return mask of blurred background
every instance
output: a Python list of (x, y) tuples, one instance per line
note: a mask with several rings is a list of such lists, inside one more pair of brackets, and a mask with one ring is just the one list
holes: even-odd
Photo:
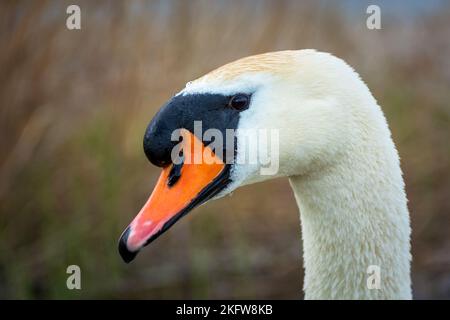
[[(37, 298), (277, 298), (302, 299), (302, 267), (299, 213), (286, 178), (243, 188), (230, 197), (197, 208), (139, 255), (131, 265), (124, 264), (117, 251), (117, 241), (121, 233), (142, 206), (154, 186), (159, 170), (148, 163), (142, 149), (143, 133), (149, 121), (161, 105), (189, 81), (223, 64), (245, 56), (274, 50), (312, 48), (330, 52), (344, 59), (359, 72), (384, 110), (402, 159), (413, 229), (413, 292), (416, 299), (450, 299), (450, 2), (439, 1), (248, 1), (0, 1), (0, 184), (0, 298), (32, 299)], [(81, 30), (68, 31), (66, 7), (74, 2), (81, 7)], [(369, 30), (366, 26), (368, 4), (378, 4), (381, 9), (382, 30)], [(73, 263), (81, 267), (82, 290), (68, 290), (66, 268)]]

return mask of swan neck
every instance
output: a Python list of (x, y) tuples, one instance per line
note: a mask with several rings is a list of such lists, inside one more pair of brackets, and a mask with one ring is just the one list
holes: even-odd
[(361, 153), (351, 152), (334, 166), (307, 175), (291, 177), (290, 180), (300, 212), (302, 231), (305, 275), (304, 288), (306, 299), (411, 299), (410, 274), (410, 224), (403, 181), (397, 153), (392, 143), (378, 147), (372, 145), (370, 149), (359, 148)]

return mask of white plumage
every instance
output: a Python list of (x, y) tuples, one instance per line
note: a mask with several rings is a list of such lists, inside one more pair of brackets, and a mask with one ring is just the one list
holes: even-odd
[[(411, 299), (410, 266), (410, 227), (407, 203), (398, 155), (383, 113), (367, 87), (354, 70), (343, 61), (329, 54), (308, 50), (276, 52), (245, 58), (224, 66), (187, 85), (180, 94), (201, 93), (230, 93), (251, 90), (255, 91), (250, 108), (241, 113), (238, 129), (278, 129), (280, 134), (280, 170), (277, 176), (264, 176), (259, 174), (259, 165), (235, 164), (232, 174), (233, 182), (220, 195), (226, 195), (240, 186), (280, 176), (288, 176), (301, 213), (305, 273), (304, 290), (306, 299)], [(367, 284), (367, 269), (372, 264), (380, 267), (380, 289), (368, 289)], [(243, 137), (238, 136), (238, 156)]]

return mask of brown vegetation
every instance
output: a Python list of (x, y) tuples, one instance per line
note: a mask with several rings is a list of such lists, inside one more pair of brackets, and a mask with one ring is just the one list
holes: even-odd
[[(314, 48), (340, 56), (354, 66), (372, 90), (386, 114), (402, 159), (413, 226), (413, 277), (415, 298), (450, 298), (450, 92), (450, 35), (449, 7), (403, 19), (384, 15), (383, 30), (372, 31), (365, 28), (365, 11), (348, 13), (334, 2), (261, 1), (176, 1), (146, 2), (79, 1), (82, 11), (82, 31), (68, 31), (65, 26), (67, 1), (1, 1), (0, 6), (0, 131), (0, 298), (301, 298), (302, 279), (300, 229), (297, 209), (286, 179), (245, 187), (233, 196), (199, 207), (143, 252), (133, 264), (124, 265), (116, 249), (118, 236), (148, 197), (159, 171), (147, 162), (142, 151), (142, 138), (146, 125), (161, 104), (191, 80), (220, 65), (247, 55), (283, 49)], [(82, 268), (82, 291), (69, 291), (66, 287), (66, 266), (76, 264)]]

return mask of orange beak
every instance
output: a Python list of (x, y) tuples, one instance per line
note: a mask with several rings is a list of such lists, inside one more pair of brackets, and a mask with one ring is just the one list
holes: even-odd
[(229, 171), (227, 165), (218, 157), (193, 134), (186, 130), (182, 130), (183, 139), (181, 146), (184, 160), (182, 164), (171, 164), (163, 170), (151, 195), (141, 210), (122, 235), (119, 242), (119, 251), (124, 261), (128, 263), (134, 259), (140, 249), (154, 240), (174, 224), (179, 219), (195, 207), (205, 202), (222, 190), (228, 182)]

